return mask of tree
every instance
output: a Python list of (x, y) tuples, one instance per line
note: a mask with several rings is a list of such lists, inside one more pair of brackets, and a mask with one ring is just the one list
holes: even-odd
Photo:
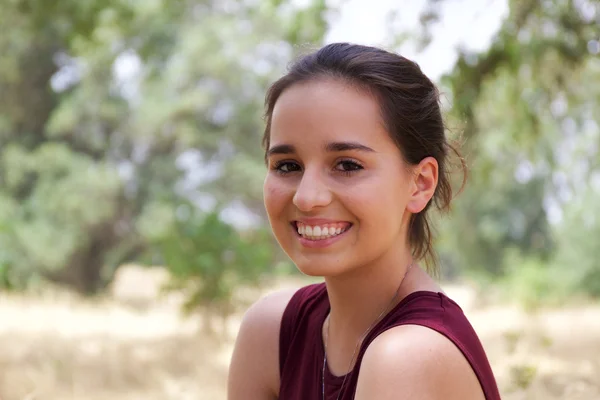
[[(117, 266), (144, 253), (151, 241), (167, 232), (172, 223), (172, 208), (182, 199), (196, 199), (210, 189), (192, 184), (209, 162), (216, 166), (210, 196), (223, 203), (239, 200), (258, 213), (258, 175), (262, 96), (267, 81), (286, 64), (298, 43), (319, 42), (324, 30), (325, 2), (317, 0), (300, 9), (283, 2), (264, 0), (257, 4), (183, 1), (130, 2), (119, 0), (92, 4), (74, 1), (49, 2), (20, 0), (3, 3), (0, 20), (7, 33), (0, 38), (0, 49), (4, 55), (0, 68), (0, 89), (5, 95), (0, 102), (0, 225), (10, 225), (6, 241), (0, 244), (0, 254), (10, 254), (11, 265), (30, 276), (36, 274), (70, 286), (83, 293), (94, 293), (106, 284)], [(200, 162), (185, 163), (195, 153)]]
[[(541, 258), (543, 267), (547, 269), (565, 241), (552, 223), (551, 213), (562, 212), (569, 216), (570, 201), (565, 201), (565, 195), (584, 195), (584, 189), (598, 170), (598, 113), (596, 100), (600, 89), (588, 83), (598, 79), (597, 55), (600, 50), (600, 6), (597, 2), (564, 0), (544, 1), (509, 1), (510, 12), (488, 49), (480, 53), (459, 49), (459, 57), (454, 69), (442, 79), (441, 85), (450, 93), (449, 126), (463, 134), (464, 152), (471, 167), (471, 177), (466, 190), (457, 202), (452, 220), (443, 225), (443, 250), (448, 258), (465, 267), (498, 276), (514, 269), (507, 264), (514, 260), (511, 251), (516, 248), (523, 257)], [(432, 1), (423, 20), (426, 45), (431, 37), (429, 29), (439, 18), (440, 0)], [(577, 179), (564, 179), (574, 171), (578, 170)]]
[(269, 231), (264, 228), (252, 229), (240, 234), (235, 228), (221, 220), (217, 211), (209, 213), (201, 213), (191, 205), (181, 205), (178, 209), (190, 214), (177, 220), (173, 229), (157, 241), (160, 254), (172, 277), (167, 289), (180, 291), (185, 294), (184, 311), (191, 313), (199, 310), (203, 311), (206, 331), (214, 331), (212, 323), (215, 317), (220, 317), (224, 320), (235, 311), (235, 305), (240, 303), (240, 296), (235, 296), (244, 288), (260, 286), (272, 269), (276, 252)]

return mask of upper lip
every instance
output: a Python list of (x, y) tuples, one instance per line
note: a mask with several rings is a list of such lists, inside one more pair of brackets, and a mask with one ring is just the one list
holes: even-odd
[(321, 218), (302, 218), (292, 221), (295, 222), (300, 222), (306, 225), (314, 226), (331, 224), (347, 222), (347, 221), (329, 219)]

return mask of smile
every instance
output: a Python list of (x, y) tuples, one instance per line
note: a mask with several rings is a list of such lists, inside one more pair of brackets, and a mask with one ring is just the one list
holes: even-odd
[(301, 238), (312, 241), (322, 241), (336, 237), (347, 231), (352, 225), (350, 222), (339, 222), (320, 225), (310, 225), (297, 221), (292, 223), (297, 233)]

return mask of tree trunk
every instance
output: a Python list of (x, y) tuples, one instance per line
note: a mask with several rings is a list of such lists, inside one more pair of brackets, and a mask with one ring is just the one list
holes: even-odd
[(58, 271), (45, 272), (44, 276), (48, 279), (53, 282), (71, 287), (79, 293), (85, 295), (91, 295), (95, 294), (106, 286), (108, 282), (103, 275), (103, 271), (107, 255), (118, 243), (120, 239), (113, 228), (113, 220), (90, 229), (87, 243), (78, 249), (70, 258), (64, 268)]

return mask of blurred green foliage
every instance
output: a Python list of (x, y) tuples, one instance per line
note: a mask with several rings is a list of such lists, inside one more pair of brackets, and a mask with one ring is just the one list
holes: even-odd
[[(451, 220), (441, 222), (441, 240), (439, 248), (449, 265), (496, 283), (502, 282), (513, 298), (531, 306), (555, 301), (581, 293), (597, 296), (600, 283), (599, 230), (600, 176), (600, 106), (597, 100), (600, 95), (600, 74), (600, 3), (594, 2), (511, 0), (509, 14), (487, 50), (478, 52), (461, 49), (454, 69), (441, 80), (442, 89), (448, 94), (451, 105), (446, 117), (451, 131), (460, 133), (465, 158), (470, 168), (470, 178), (465, 190), (457, 200)], [(431, 17), (424, 22), (425, 35), (439, 17), (436, 13), (440, 8), (430, 7)]]
[(295, 45), (319, 41), (325, 29), (324, 2), (316, 1), (297, 7), (285, 2), (266, 0), (252, 3), (211, 1), (161, 1), (135, 2), (116, 0), (104, 2), (9, 0), (1, 2), (0, 24), (5, 32), (0, 37), (0, 200), (0, 226), (7, 226), (1, 232), (0, 260), (3, 287), (25, 288), (37, 277), (59, 282), (87, 295), (101, 290), (109, 283), (116, 268), (126, 262), (142, 260), (153, 242), (177, 227), (172, 220), (173, 208), (182, 201), (207, 199), (223, 204), (242, 203), (253, 213), (262, 216), (261, 182), (263, 169), (260, 149), (262, 101), (266, 86), (298, 49)]
[(226, 317), (235, 310), (236, 291), (242, 288), (250, 288), (260, 286), (272, 272), (276, 250), (269, 231), (264, 228), (252, 229), (239, 234), (230, 224), (221, 221), (218, 212), (201, 213), (190, 205), (179, 205), (178, 210), (186, 209), (186, 218), (177, 221), (169, 232), (156, 243), (172, 278), (167, 289), (181, 291), (187, 295), (183, 311), (191, 312), (202, 309), (208, 317), (209, 321), (212, 316)]

